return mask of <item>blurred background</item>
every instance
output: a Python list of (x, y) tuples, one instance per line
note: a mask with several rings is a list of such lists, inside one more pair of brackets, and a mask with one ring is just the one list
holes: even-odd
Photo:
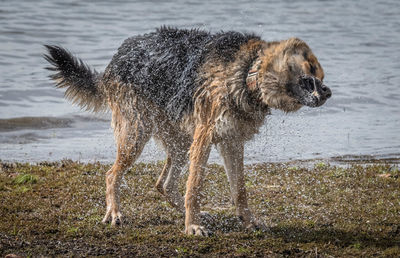
[[(0, 160), (25, 162), (52, 161), (66, 158), (86, 162), (113, 162), (115, 155), (113, 134), (110, 128), (110, 114), (93, 114), (82, 111), (63, 99), (63, 90), (55, 89), (48, 78), (49, 72), (43, 68), (48, 66), (42, 56), (44, 52), (43, 44), (58, 44), (68, 49), (98, 71), (103, 71), (120, 45), (127, 37), (152, 31), (163, 24), (182, 28), (198, 28), (212, 32), (232, 30), (257, 33), (266, 41), (300, 37), (308, 43), (325, 70), (325, 83), (333, 90), (333, 96), (322, 108), (314, 109), (305, 107), (295, 114), (285, 114), (279, 111), (273, 111), (256, 137), (246, 145), (246, 163), (269, 162), (341, 157), (345, 159), (400, 158), (400, 0), (376, 1), (372, 0), (356, 1), (226, 1), (67, 1), (63, 0), (33, 1), (26, 0), (12, 1), (0, 1)], [(164, 160), (164, 155), (154, 142), (149, 142), (139, 161), (149, 161)], [(209, 161), (221, 163), (217, 153), (213, 150)]]

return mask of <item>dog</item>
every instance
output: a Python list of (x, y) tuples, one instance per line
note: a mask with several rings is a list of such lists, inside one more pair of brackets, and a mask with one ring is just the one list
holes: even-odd
[[(216, 146), (222, 157), (237, 215), (241, 218), (244, 227), (252, 229), (265, 228), (264, 223), (253, 216), (248, 206), (243, 170), (244, 144), (257, 133), (271, 109), (279, 109), (285, 112), (295, 112), (303, 106), (320, 107), (332, 95), (331, 90), (323, 84), (324, 72), (318, 60), (306, 43), (299, 38), (270, 42), (266, 42), (256, 35), (231, 31), (212, 33), (196, 29), (179, 29), (164, 26), (151, 33), (132, 37), (125, 40), (103, 73), (92, 70), (82, 61), (60, 46), (46, 45), (47, 53), (43, 57), (52, 65), (46, 69), (53, 71), (51, 77), (59, 88), (66, 88), (65, 97), (88, 111), (100, 112), (109, 108), (112, 112), (112, 121), (117, 149), (116, 161), (106, 175), (106, 212), (103, 222), (118, 225), (122, 223), (119, 199), (121, 177), (140, 155), (145, 145), (151, 137), (160, 142), (167, 154), (166, 162), (156, 184), (156, 189), (166, 197), (167, 201), (179, 211), (185, 214), (185, 234), (207, 236), (211, 233), (202, 225), (199, 201), (206, 165), (212, 144)], [(188, 161), (190, 165), (185, 198), (178, 192), (178, 182), (181, 172)]]

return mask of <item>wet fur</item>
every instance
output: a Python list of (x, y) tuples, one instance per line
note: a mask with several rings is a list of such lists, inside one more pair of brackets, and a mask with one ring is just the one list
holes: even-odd
[(205, 59), (211, 57), (226, 62), (232, 61), (241, 45), (252, 39), (259, 38), (251, 34), (245, 34), (237, 32), (224, 32), (213, 34), (194, 29), (190, 30), (181, 30), (173, 28), (163, 27), (154, 32), (126, 39), (112, 59), (106, 70), (105, 80), (117, 80), (132, 90), (154, 102), (167, 114), (169, 118), (176, 121), (181, 119), (183, 115), (190, 113), (193, 109), (193, 95), (200, 83), (199, 67), (204, 63)]
[[(148, 140), (153, 137), (163, 146), (167, 154), (167, 161), (155, 186), (165, 196), (169, 203), (182, 212), (186, 212), (185, 225), (187, 234), (208, 235), (207, 229), (200, 225), (200, 210), (199, 199), (205, 172), (205, 168), (212, 144), (216, 145), (223, 159), (237, 213), (243, 220), (243, 226), (250, 228), (264, 228), (263, 222), (253, 217), (248, 207), (243, 171), (243, 158), (244, 144), (256, 134), (272, 108), (282, 109), (286, 112), (296, 111), (302, 106), (287, 88), (296, 71), (291, 71), (291, 63), (303, 73), (323, 80), (323, 70), (307, 45), (302, 41), (295, 38), (278, 42), (266, 42), (253, 35), (232, 32), (212, 34), (197, 30), (180, 30), (164, 27), (152, 33), (127, 39), (120, 48), (103, 74), (94, 73), (85, 65), (70, 55), (63, 48), (48, 46), (49, 54), (46, 58), (58, 73), (52, 76), (62, 87), (67, 87), (67, 97), (84, 107), (100, 110), (105, 104), (112, 110), (112, 120), (117, 148), (116, 160), (106, 177), (107, 190), (106, 195), (107, 211), (103, 221), (118, 224), (122, 222), (119, 204), (119, 186), (123, 172), (138, 158)], [(257, 88), (250, 89), (245, 83), (250, 67), (257, 58), (262, 62), (257, 77)], [(177, 184), (183, 167), (190, 162), (185, 201), (179, 192)], [(69, 68), (82, 76), (72, 76), (65, 67)]]

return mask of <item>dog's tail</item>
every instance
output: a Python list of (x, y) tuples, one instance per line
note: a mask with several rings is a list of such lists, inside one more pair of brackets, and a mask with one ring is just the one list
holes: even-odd
[(106, 106), (106, 97), (99, 83), (99, 75), (95, 70), (91, 70), (83, 61), (75, 57), (68, 51), (62, 47), (56, 46), (44, 45), (47, 49), (48, 53), (43, 56), (52, 66), (45, 69), (57, 72), (49, 77), (57, 82), (56, 88), (66, 88), (65, 97), (86, 110), (94, 111), (95, 112), (104, 110)]

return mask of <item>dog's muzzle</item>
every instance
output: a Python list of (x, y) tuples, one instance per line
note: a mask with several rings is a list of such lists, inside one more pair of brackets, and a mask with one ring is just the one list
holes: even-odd
[(323, 84), (321, 80), (313, 76), (304, 75), (299, 78), (298, 84), (300, 87), (300, 91), (298, 95), (299, 101), (304, 105), (312, 107), (317, 107), (323, 105), (326, 101), (326, 100), (332, 96), (332, 92), (327, 86)]

